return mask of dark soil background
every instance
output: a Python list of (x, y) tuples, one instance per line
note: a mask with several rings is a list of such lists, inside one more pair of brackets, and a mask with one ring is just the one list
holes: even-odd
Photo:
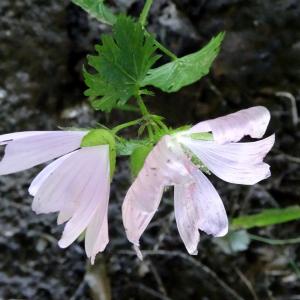
[[(30, 209), (31, 199), (27, 191), (31, 180), (41, 167), (14, 175), (0, 177), (0, 299), (63, 300), (107, 300), (111, 298), (118, 300), (205, 300), (258, 299), (295, 300), (300, 299), (299, 245), (272, 246), (258, 242), (252, 242), (247, 251), (225, 254), (213, 238), (203, 235), (198, 257), (191, 257), (187, 255), (177, 232), (173, 216), (172, 196), (167, 194), (158, 214), (143, 237), (142, 248), (148, 250), (144, 262), (138, 261), (126, 240), (120, 217), (120, 206), (130, 180), (127, 162), (121, 159), (113, 185), (110, 206), (110, 230), (111, 242), (104, 254), (100, 255), (94, 268), (87, 263), (82, 243), (77, 242), (66, 250), (60, 250), (56, 244), (63, 228), (56, 226), (55, 215), (37, 216)], [(298, 204), (300, 199), (300, 125), (297, 114), (300, 104), (300, 0), (155, 0), (149, 20), (149, 30), (156, 33), (161, 41), (180, 56), (201, 48), (214, 34), (225, 30), (227, 34), (221, 54), (215, 63), (212, 72), (200, 82), (171, 95), (157, 93), (155, 98), (148, 99), (152, 111), (165, 116), (172, 126), (184, 125), (256, 105), (266, 105), (272, 113), (272, 121), (268, 133), (276, 132), (278, 142), (267, 159), (272, 167), (272, 178), (251, 187), (227, 184), (211, 175), (211, 179), (223, 198), (230, 217), (257, 212), (264, 208), (281, 207)], [(92, 126), (99, 122), (106, 122), (111, 125), (127, 120), (129, 116), (116, 111), (110, 116), (92, 111), (83, 95), (84, 87), (81, 75), (81, 69), (87, 54), (93, 52), (93, 45), (108, 28), (87, 17), (85, 13), (67, 1), (55, 0), (0, 0), (0, 129), (2, 133), (26, 130), (52, 130), (60, 126)], [(251, 232), (265, 237), (285, 239), (299, 236), (300, 222), (292, 222)], [(137, 16), (144, 1), (126, 0), (108, 1), (116, 11), (126, 11)]]

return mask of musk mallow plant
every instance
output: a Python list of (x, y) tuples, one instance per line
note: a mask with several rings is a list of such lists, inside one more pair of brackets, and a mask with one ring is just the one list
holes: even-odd
[[(196, 254), (200, 230), (216, 236), (223, 236), (228, 231), (228, 220), (222, 201), (207, 177), (212, 173), (226, 181), (239, 184), (253, 184), (270, 176), (269, 166), (262, 161), (274, 144), (274, 135), (262, 140), (244, 143), (239, 141), (246, 135), (256, 139), (261, 138), (265, 132), (270, 119), (269, 111), (263, 107), (253, 107), (224, 117), (202, 122), (194, 126), (185, 126), (173, 129), (167, 126), (165, 118), (150, 113), (143, 100), (144, 96), (156, 97), (150, 87), (159, 89), (167, 93), (173, 93), (199, 80), (207, 74), (220, 49), (224, 34), (220, 33), (199, 51), (179, 58), (155, 39), (154, 34), (147, 31), (147, 19), (153, 0), (147, 0), (139, 18), (135, 19), (123, 14), (116, 16), (102, 0), (72, 0), (92, 16), (111, 27), (111, 34), (102, 35), (101, 40), (95, 47), (97, 53), (88, 56), (87, 63), (83, 68), (83, 78), (88, 88), (85, 93), (94, 109), (109, 113), (114, 109), (120, 109), (140, 112), (141, 116), (137, 119), (109, 128), (103, 125), (93, 129), (73, 129), (54, 131), (36, 131), (11, 133), (0, 136), (0, 144), (5, 146), (5, 152), (0, 164), (0, 175), (12, 174), (51, 161), (37, 176), (30, 185), (29, 192), (33, 197), (32, 209), (37, 213), (58, 213), (57, 224), (66, 224), (58, 246), (66, 248), (80, 236), (84, 235), (86, 253), (93, 263), (97, 253), (104, 250), (109, 240), (107, 215), (110, 189), (110, 183), (114, 174), (117, 156), (125, 156), (129, 157), (132, 174), (135, 179), (127, 193), (123, 205), (123, 221), (128, 239), (133, 243), (140, 258), (139, 240), (157, 209), (166, 186), (174, 186), (174, 201), (176, 220), (180, 235), (189, 253)], [(128, 139), (119, 133), (129, 127), (137, 127), (136, 139)], [(160, 57), (163, 55), (171, 61), (162, 65)]]
[(178, 230), (187, 250), (191, 254), (197, 254), (197, 248), (200, 237), (199, 229), (217, 237), (224, 236), (228, 231), (228, 219), (221, 199), (218, 193), (204, 174), (210, 175), (210, 172), (230, 183), (252, 185), (270, 176), (270, 166), (262, 161), (274, 145), (275, 135), (255, 142), (237, 142), (247, 135), (253, 138), (261, 138), (264, 134), (270, 121), (270, 113), (265, 107), (257, 106), (215, 119), (201, 122), (190, 129), (163, 136), (147, 157), (143, 167), (127, 193), (123, 205), (123, 219), (128, 239), (133, 243), (139, 257), (142, 257), (139, 248), (139, 239), (157, 210), (165, 187), (170, 185), (174, 186), (174, 202), (175, 216)]

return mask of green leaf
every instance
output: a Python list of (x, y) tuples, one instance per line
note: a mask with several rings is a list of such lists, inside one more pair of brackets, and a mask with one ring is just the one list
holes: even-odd
[(84, 69), (83, 72), (84, 79), (86, 84), (89, 88), (84, 92), (84, 95), (90, 98), (91, 104), (94, 109), (104, 111), (110, 112), (114, 107), (118, 107), (117, 102), (119, 98), (119, 95), (116, 89), (109, 83), (104, 81), (102, 77), (98, 74), (93, 75), (89, 73)]
[(111, 177), (112, 179), (115, 170), (116, 160), (116, 144), (114, 135), (108, 130), (104, 129), (92, 129), (84, 136), (81, 142), (81, 147), (90, 147), (102, 145), (109, 145), (110, 157), (110, 169)]
[(149, 70), (159, 57), (158, 55), (155, 55), (156, 48), (152, 37), (145, 37), (141, 24), (134, 22), (131, 18), (124, 16), (119, 16), (113, 28), (113, 32), (112, 36), (106, 35), (102, 35), (102, 44), (95, 47), (99, 55), (93, 56), (88, 56), (88, 64), (95, 70), (94, 74), (89, 73), (84, 69), (84, 78), (86, 83), (89, 88), (84, 95), (89, 96), (95, 109), (99, 109), (103, 111), (109, 111), (117, 105), (122, 106), (133, 96), (138, 95), (141, 84)]
[(113, 25), (116, 21), (116, 17), (111, 11), (104, 3), (104, 0), (72, 0), (73, 3), (79, 6), (84, 10), (90, 15), (100, 21), (109, 25)]
[(151, 145), (142, 145), (138, 147), (132, 152), (132, 154), (130, 158), (130, 164), (131, 170), (133, 177), (136, 177), (142, 168), (144, 164), (145, 160), (149, 153), (153, 148), (153, 146)]
[(260, 213), (252, 215), (238, 217), (232, 220), (231, 229), (249, 229), (255, 227), (263, 227), (282, 223), (296, 220), (300, 218), (300, 206), (292, 206), (287, 208), (277, 209), (268, 209), (264, 210)]
[(147, 76), (143, 82), (143, 86), (151, 85), (156, 87), (164, 91), (169, 93), (178, 91), (183, 87), (191, 84), (199, 80), (204, 76), (208, 74), (212, 64), (219, 52), (220, 48), (222, 42), (224, 37), (224, 33), (221, 33), (215, 37), (203, 48), (199, 51), (195, 53), (179, 58), (160, 67), (152, 69), (148, 72)]

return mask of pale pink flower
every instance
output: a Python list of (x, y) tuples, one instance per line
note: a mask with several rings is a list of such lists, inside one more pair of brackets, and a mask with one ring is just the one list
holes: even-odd
[(85, 231), (85, 247), (86, 253), (93, 263), (97, 253), (104, 250), (108, 242), (108, 234), (107, 215), (110, 185), (109, 145), (105, 145), (81, 148), (82, 138), (88, 133), (84, 131), (34, 131), (32, 132), (19, 132), (0, 136), (0, 145), (5, 145), (5, 154), (0, 164), (0, 175), (9, 174), (24, 170), (57, 158), (41, 171), (32, 182), (29, 188), (29, 193), (34, 196), (32, 208), (37, 214), (58, 212), (57, 224), (66, 223), (62, 237), (59, 242), (59, 246), (63, 248), (67, 247), (72, 243)]
[[(139, 249), (139, 240), (159, 206), (165, 186), (174, 186), (174, 200), (175, 216), (179, 232), (187, 250), (191, 254), (197, 254), (197, 248), (200, 237), (199, 229), (214, 236), (224, 236), (228, 231), (228, 219), (220, 196), (202, 171), (207, 172), (208, 170), (225, 181), (238, 184), (252, 185), (270, 176), (270, 166), (262, 161), (274, 144), (275, 139), (274, 135), (259, 141), (236, 143), (247, 134), (253, 138), (261, 138), (264, 134), (270, 120), (270, 113), (265, 107), (253, 107), (217, 119), (201, 122), (189, 130), (165, 136), (161, 139), (147, 157), (143, 167), (127, 193), (123, 205), (123, 221), (128, 239), (135, 247), (137, 254), (141, 257)], [(212, 131), (211, 140), (205, 140), (205, 134), (201, 140), (201, 135), (195, 136), (195, 133), (204, 133)], [(196, 162), (192, 157), (197, 158)]]

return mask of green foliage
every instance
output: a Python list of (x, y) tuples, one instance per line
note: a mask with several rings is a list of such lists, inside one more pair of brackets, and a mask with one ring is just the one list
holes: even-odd
[(147, 76), (143, 82), (143, 86), (151, 85), (161, 89), (162, 90), (169, 93), (178, 91), (183, 87), (191, 84), (199, 80), (204, 76), (207, 75), (212, 64), (219, 52), (220, 48), (222, 42), (224, 37), (224, 33), (220, 33), (220, 34), (213, 38), (204, 48), (197, 52), (177, 59), (160, 67), (153, 69), (149, 71)]
[(79, 6), (84, 10), (90, 15), (95, 18), (101, 22), (111, 25), (113, 25), (116, 21), (116, 17), (111, 11), (104, 3), (104, 0), (72, 0), (73, 3)]
[(123, 138), (119, 138), (116, 146), (117, 150), (117, 155), (120, 156), (130, 156), (135, 150), (136, 149), (142, 146), (146, 146), (150, 144), (148, 141), (144, 140), (137, 140), (135, 139), (127, 140)]
[(88, 132), (83, 138), (81, 143), (81, 147), (90, 147), (102, 145), (109, 145), (110, 165), (110, 167), (111, 179), (114, 173), (116, 162), (116, 144), (114, 135), (108, 130), (104, 129), (93, 129)]
[(277, 209), (267, 209), (257, 214), (245, 216), (238, 217), (232, 220), (231, 229), (249, 229), (255, 227), (261, 227), (278, 224), (295, 220), (300, 219), (300, 206), (292, 206), (287, 208)]
[(150, 68), (157, 60), (159, 56), (155, 54), (156, 48), (152, 37), (145, 37), (141, 24), (134, 22), (131, 18), (124, 16), (119, 16), (113, 28), (113, 35), (102, 35), (102, 44), (95, 47), (99, 55), (93, 56), (88, 56), (88, 64), (95, 69), (96, 73), (92, 74), (84, 70), (84, 78), (86, 83), (89, 88), (85, 94), (90, 97), (94, 108), (104, 111), (109, 111), (116, 105), (120, 106), (125, 104), (131, 97), (139, 94), (140, 90), (141, 84)]
[(136, 177), (143, 166), (146, 158), (150, 152), (153, 148), (153, 146), (151, 145), (142, 145), (138, 147), (132, 152), (132, 154), (130, 158), (130, 164), (131, 170), (133, 177)]

